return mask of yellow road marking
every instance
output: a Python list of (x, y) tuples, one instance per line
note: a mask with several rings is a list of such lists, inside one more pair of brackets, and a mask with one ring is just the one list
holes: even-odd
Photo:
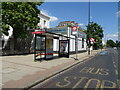
[[(112, 82), (113, 81), (102, 80), (101, 87), (99, 88), (116, 88), (116, 83)], [(113, 85), (111, 86), (106, 86), (105, 87), (106, 83), (111, 83)]]
[(79, 71), (81, 72), (79, 73), (86, 73), (93, 74), (96, 75), (94, 74), (105, 75), (109, 75), (109, 69), (105, 68), (93, 68), (89, 67), (85, 67)]
[(81, 78), (73, 87), (73, 88), (77, 88), (78, 84), (79, 86), (80, 84), (84, 79), (89, 79), (86, 77), (79, 77)]
[(118, 75), (118, 71), (116, 70), (115, 69), (115, 74)]
[(99, 74), (100, 75), (109, 75), (109, 71), (108, 73), (109, 69), (105, 68), (101, 68)]
[(115, 64), (114, 60), (113, 63)]
[(117, 80), (118, 87), (120, 88), (120, 80)]
[(57, 82), (56, 85), (56, 86), (61, 87), (66, 87), (72, 83), (68, 80), (68, 77), (66, 77), (65, 76), (64, 81), (67, 83), (62, 85), (62, 83), (61, 82)]
[(95, 81), (97, 81), (96, 84), (95, 90), (96, 90), (100, 87), (101, 81), (97, 79), (90, 79), (86, 84), (84, 88), (84, 90), (87, 90), (85, 89), (89, 88), (90, 82)]
[(75, 79), (77, 79), (76, 75), (74, 78)]
[(85, 67), (81, 70), (79, 71), (82, 73), (87, 73), (93, 68), (87, 67)]
[[(95, 70), (93, 67), (89, 72), (91, 74), (98, 74), (100, 70), (99, 68)], [(94, 71), (94, 72), (93, 73), (93, 71)]]
[(115, 69), (116, 67), (116, 65), (114, 64)]

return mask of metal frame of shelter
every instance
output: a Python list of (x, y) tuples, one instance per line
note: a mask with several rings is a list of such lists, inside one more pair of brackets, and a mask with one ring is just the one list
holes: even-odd
[[(69, 59), (69, 45), (70, 47), (69, 42), (70, 37), (64, 36), (63, 35), (50, 32), (44, 31), (34, 31), (36, 32), (32, 32), (32, 34), (35, 34), (34, 48), (34, 61), (39, 60), (46, 59), (44, 60), (51, 59), (53, 58), (53, 54), (56, 54), (52, 52), (53, 53), (48, 53), (47, 51), (47, 47), (46, 43), (47, 41), (47, 37), (52, 37), (52, 39), (50, 40), (57, 39), (59, 40), (59, 44), (58, 48), (59, 46), (58, 56), (61, 57), (68, 57)], [(67, 41), (68, 43), (68, 48), (66, 49), (68, 49), (67, 53), (63, 54), (61, 54), (60, 49), (61, 48), (60, 45), (60, 41)], [(44, 48), (38, 49), (36, 49), (36, 44), (40, 42), (38, 40), (37, 42), (37, 37), (40, 37), (39, 40), (43, 40), (40, 38), (44, 38), (44, 42), (42, 44), (44, 43)], [(38, 56), (42, 56), (40, 55), (46, 55), (43, 57), (37, 58)], [(60, 39), (60, 37), (64, 38), (65, 40)], [(40, 53), (43, 51), (45, 53)], [(51, 57), (46, 57), (49, 56)], [(53, 46), (53, 43), (52, 44)]]

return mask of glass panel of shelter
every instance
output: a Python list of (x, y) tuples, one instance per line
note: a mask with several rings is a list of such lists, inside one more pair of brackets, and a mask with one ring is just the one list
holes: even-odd
[(35, 40), (35, 60), (40, 60), (45, 58), (45, 37), (44, 36), (36, 35)]

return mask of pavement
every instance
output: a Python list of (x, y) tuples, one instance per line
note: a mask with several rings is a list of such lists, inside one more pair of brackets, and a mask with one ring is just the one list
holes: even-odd
[(2, 70), (0, 70), (0, 75), (2, 75), (2, 88), (29, 88), (49, 78), (69, 68), (79, 63), (86, 62), (84, 61), (88, 60), (94, 56), (98, 54), (97, 53), (101, 52), (101, 50), (93, 50), (90, 56), (87, 52), (79, 53), (78, 54), (78, 59), (80, 60), (75, 60), (76, 54), (74, 54), (70, 55), (70, 58), (64, 58), (66, 57), (60, 58), (58, 58), (50, 60), (45, 60), (41, 62), (37, 61), (38, 62), (34, 62), (34, 56), (33, 54), (27, 55), (22, 55), (10, 56), (6, 56), (0, 57), (0, 63), (2, 67)]

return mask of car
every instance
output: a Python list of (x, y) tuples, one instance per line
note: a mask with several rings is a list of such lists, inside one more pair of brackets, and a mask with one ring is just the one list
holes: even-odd
[(114, 47), (112, 48), (116, 50), (117, 48), (118, 47)]

